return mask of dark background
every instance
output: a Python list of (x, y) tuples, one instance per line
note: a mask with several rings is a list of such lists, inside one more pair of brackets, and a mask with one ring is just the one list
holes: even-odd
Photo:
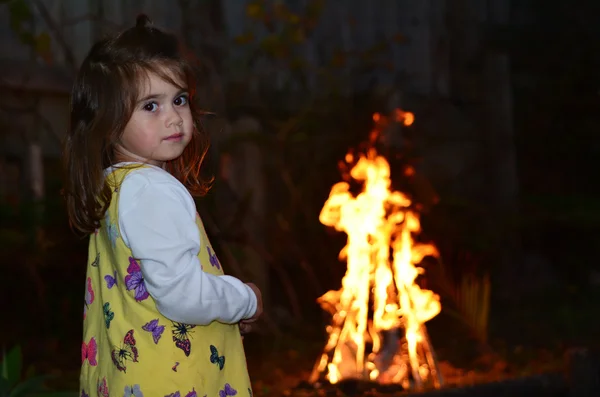
[[(459, 1), (443, 10), (444, 39), (449, 48), (446, 65), (451, 83), (446, 93), (420, 90), (405, 79), (403, 65), (389, 65), (393, 46), (409, 46), (416, 40), (408, 33), (419, 32), (398, 19), (398, 31), (410, 31), (397, 39), (381, 37), (361, 54), (330, 53), (325, 73), (334, 76), (343, 69), (347, 80), (326, 79), (331, 85), (314, 87), (302, 80), (308, 74), (294, 53), (295, 31), (289, 15), (300, 15), (309, 27), (323, 23), (323, 2), (289, 3), (289, 14), (278, 13), (265, 2), (250, 2), (243, 19), (252, 20), (265, 41), (255, 54), (271, 61), (267, 74), (278, 68), (300, 76), (297, 88), (283, 85), (255, 90), (244, 78), (226, 80), (219, 95), (207, 90), (200, 99), (219, 115), (207, 121), (214, 140), (205, 171), (218, 177), (213, 191), (197, 202), (225, 268), (248, 281), (257, 277), (268, 295), (267, 317), (256, 334), (247, 337), (247, 350), (257, 389), (267, 394), (304, 378), (325, 342), (324, 328), (329, 320), (315, 300), (329, 289), (338, 289), (346, 267), (336, 259), (346, 237), (319, 224), (318, 215), (332, 185), (342, 179), (338, 165), (350, 148), (356, 149), (367, 139), (374, 111), (387, 115), (395, 103), (392, 93), (403, 92), (401, 107), (416, 114), (415, 124), (376, 144), (391, 162), (394, 186), (411, 194), (421, 210), (424, 229), (421, 238), (438, 245), (442, 261), (427, 259), (423, 284), (441, 294), (443, 313), (428, 324), (440, 360), (455, 368), (474, 369), (493, 377), (546, 371), (563, 365), (563, 353), (572, 346), (597, 346), (600, 273), (597, 250), (600, 245), (600, 210), (598, 172), (600, 116), (600, 3), (592, 0), (571, 1), (535, 0), (505, 2), (489, 1), (490, 7), (509, 7), (508, 19), (469, 24), (456, 16), (473, 11), (474, 3)], [(9, 49), (1, 51), (2, 89), (0, 148), (1, 179), (0, 212), (0, 344), (6, 347), (21, 345), (27, 362), (39, 371), (57, 374), (56, 387), (75, 388), (78, 376), (82, 299), (88, 240), (77, 238), (69, 229), (60, 194), (60, 154), (53, 148), (43, 155), (44, 195), (36, 197), (31, 188), (30, 164), (26, 149), (32, 135), (13, 125), (14, 117), (32, 121), (32, 131), (45, 128), (37, 112), (22, 109), (41, 94), (21, 81)], [(62, 47), (37, 2), (1, 2), (5, 35), (13, 34), (21, 47), (33, 49), (33, 61), (60, 88), (46, 90), (64, 106), (58, 118), (67, 119), (64, 86), (70, 83), (69, 57), (52, 58)], [(215, 76), (232, 76), (235, 69), (225, 62), (223, 53), (194, 39), (194, 31), (208, 37), (205, 20), (212, 21), (213, 33), (225, 30), (222, 2), (178, 2), (204, 12), (180, 20), (183, 39), (199, 57), (213, 60), (212, 67), (204, 66), (202, 84), (214, 88)], [(441, 176), (445, 164), (459, 163), (472, 154), (458, 150), (436, 163), (435, 147), (446, 144), (440, 136), (459, 138), (466, 126), (488, 144), (474, 156), (484, 160), (452, 180)], [(489, 317), (480, 327), (458, 302), (461, 280), (471, 276), (480, 281), (490, 274), (492, 286)], [(502, 80), (510, 92), (510, 115), (494, 103), (493, 85), (478, 85), (478, 76), (486, 74), (498, 53), (509, 59), (508, 79)], [(514, 205), (508, 209), (497, 199), (505, 189), (496, 177), (494, 158), (504, 158), (505, 153), (514, 153), (516, 193), (505, 195)], [(222, 169), (230, 162), (238, 179), (254, 156), (242, 151), (246, 144), (258, 147), (261, 177), (250, 181), (250, 190)], [(223, 130), (249, 118), (260, 126), (257, 132), (223, 137)], [(461, 29), (479, 36), (474, 49), (466, 55), (460, 51)], [(231, 41), (242, 51), (253, 40), (240, 35)], [(252, 188), (261, 189), (263, 207), (254, 207)], [(416, 168), (420, 178), (403, 177), (407, 164)], [(508, 115), (512, 116), (507, 130), (493, 131)], [(359, 31), (364, 21), (359, 18), (353, 22)], [(143, 5), (131, 10), (132, 15), (145, 10)], [(251, 251), (254, 259), (246, 261), (245, 253)], [(501, 135), (500, 145), (489, 144)], [(33, 30), (31, 20), (41, 20)], [(253, 70), (260, 75), (260, 62)], [(348, 9), (360, 3), (348, 2)]]

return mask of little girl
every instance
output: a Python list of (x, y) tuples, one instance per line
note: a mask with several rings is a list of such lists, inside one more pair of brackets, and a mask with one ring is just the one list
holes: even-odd
[(191, 195), (204, 195), (209, 187), (198, 174), (207, 147), (193, 99), (195, 84), (192, 69), (182, 55), (175, 37), (150, 26), (147, 17), (139, 16), (135, 27), (95, 44), (83, 62), (72, 91), (71, 122), (65, 147), (66, 197), (70, 222), (75, 229), (90, 236), (84, 307), (84, 338), (82, 346), (81, 396), (171, 396), (175, 397), (218, 396), (248, 396), (252, 394), (238, 322), (246, 326), (262, 313), (261, 293), (255, 286), (226, 275), (210, 244)]

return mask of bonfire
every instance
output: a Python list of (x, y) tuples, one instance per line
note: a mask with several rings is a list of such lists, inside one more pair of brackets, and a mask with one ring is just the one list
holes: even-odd
[[(347, 263), (347, 269), (339, 290), (329, 291), (319, 298), (320, 305), (332, 314), (331, 324), (327, 327), (328, 341), (312, 372), (310, 382), (315, 383), (325, 380), (333, 384), (345, 379), (373, 381), (383, 384), (397, 384), (407, 389), (439, 388), (442, 380), (436, 365), (435, 354), (424, 324), (441, 312), (440, 296), (419, 286), (418, 277), (425, 272), (419, 265), (424, 257), (439, 255), (434, 245), (415, 242), (415, 237), (421, 230), (419, 214), (408, 195), (392, 189), (390, 166), (387, 160), (372, 145), (365, 152), (356, 156), (349, 153), (345, 160), (350, 166), (350, 177), (362, 186), (362, 192), (353, 196), (348, 182), (339, 182), (334, 185), (320, 215), (320, 222), (347, 234), (347, 243), (338, 256)], [(373, 118), (375, 126), (371, 134), (372, 141), (390, 121), (409, 126), (415, 121), (412, 113), (396, 110), (391, 120), (376, 113)]]

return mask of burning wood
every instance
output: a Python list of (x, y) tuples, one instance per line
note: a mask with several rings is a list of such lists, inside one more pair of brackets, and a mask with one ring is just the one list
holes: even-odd
[[(315, 383), (324, 378), (333, 384), (346, 379), (361, 379), (386, 384), (398, 384), (407, 389), (439, 388), (442, 381), (437, 369), (435, 356), (424, 324), (441, 311), (440, 297), (431, 291), (420, 288), (415, 279), (425, 271), (418, 265), (425, 256), (438, 256), (434, 245), (416, 243), (413, 238), (420, 230), (419, 214), (412, 208), (410, 198), (401, 192), (391, 190), (390, 165), (372, 146), (366, 153), (359, 156), (350, 172), (352, 179), (363, 184), (362, 192), (355, 197), (351, 194), (349, 183), (341, 182), (334, 185), (320, 215), (320, 222), (348, 235), (347, 243), (338, 256), (347, 262), (347, 270), (340, 290), (328, 292), (318, 299), (322, 307), (333, 314), (332, 323), (326, 328), (329, 339), (312, 372), (310, 382)], [(410, 126), (414, 119), (412, 113), (397, 110), (394, 115), (394, 120)], [(371, 135), (372, 139), (382, 131), (382, 116), (374, 114), (376, 126)], [(354, 163), (352, 154), (347, 154), (346, 161), (350, 164)]]

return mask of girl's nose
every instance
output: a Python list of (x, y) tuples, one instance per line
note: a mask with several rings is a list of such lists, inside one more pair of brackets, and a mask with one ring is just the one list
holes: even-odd
[(167, 117), (166, 121), (166, 125), (167, 127), (176, 126), (180, 126), (184, 123), (182, 118), (177, 111), (177, 110), (171, 107), (171, 108)]

